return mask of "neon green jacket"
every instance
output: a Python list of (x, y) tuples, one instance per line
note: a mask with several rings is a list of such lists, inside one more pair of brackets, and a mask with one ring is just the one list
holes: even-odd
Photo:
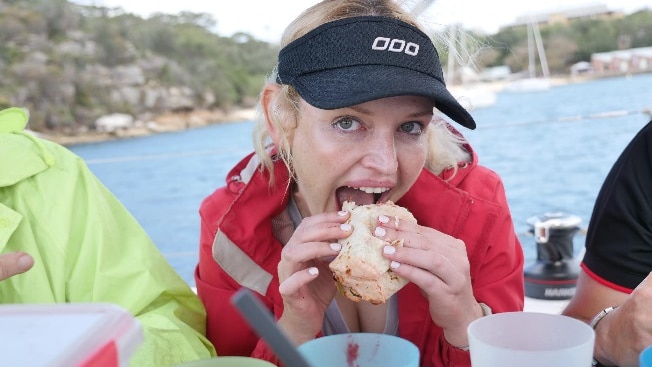
[(27, 114), (23, 109), (13, 108), (0, 111), (0, 253), (24, 251), (33, 256), (35, 263), (31, 270), (0, 282), (0, 303), (45, 303), (106, 302), (120, 305), (133, 313), (143, 326), (144, 341), (130, 360), (130, 366), (174, 366), (182, 362), (214, 356), (216, 351), (205, 337), (205, 310), (200, 300), (168, 263), (139, 224), (87, 167), (83, 160), (62, 146), (33, 136), (23, 130), (27, 122)]

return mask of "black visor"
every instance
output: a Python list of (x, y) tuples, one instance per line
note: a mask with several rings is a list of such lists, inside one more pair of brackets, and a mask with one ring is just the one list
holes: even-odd
[(306, 102), (320, 109), (338, 109), (382, 98), (406, 95), (415, 95), (428, 97), (434, 100), (436, 108), (458, 123), (470, 129), (476, 128), (475, 120), (457, 101), (446, 88), (437, 52), (430, 38), (416, 27), (392, 18), (377, 16), (361, 16), (334, 21), (322, 25), (284, 47), (279, 54), (277, 83), (292, 85)]

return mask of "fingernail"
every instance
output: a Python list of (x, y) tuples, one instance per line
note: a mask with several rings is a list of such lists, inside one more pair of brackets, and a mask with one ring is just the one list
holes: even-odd
[(338, 243), (330, 243), (330, 245), (329, 245), (332, 250), (336, 251), (340, 251), (341, 249), (341, 245)]
[(396, 269), (400, 267), (400, 263), (396, 261), (391, 261), (390, 266), (392, 269)]
[(384, 246), (383, 250), (384, 254), (392, 255), (393, 254), (397, 251), (396, 250), (394, 246)]
[(386, 230), (384, 228), (380, 227), (376, 227), (374, 231), (374, 235), (377, 237), (384, 237), (386, 234)]
[(319, 272), (317, 268), (315, 267), (310, 267), (308, 270), (309, 274), (314, 276), (315, 274), (316, 276)]
[(347, 215), (348, 212), (346, 211), (340, 211), (339, 210), (338, 215), (343, 217)]
[(380, 223), (387, 224), (389, 221), (389, 217), (388, 217), (384, 215), (380, 215), (378, 218), (378, 220)]
[(18, 258), (17, 263), (20, 268), (23, 269), (29, 268), (32, 264), (32, 258), (28, 255), (23, 255)]
[(341, 230), (346, 231), (350, 231), (352, 228), (352, 226), (348, 223), (344, 223), (340, 225)]

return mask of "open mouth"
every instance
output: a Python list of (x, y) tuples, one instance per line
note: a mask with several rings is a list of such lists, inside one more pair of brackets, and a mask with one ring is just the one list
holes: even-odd
[(390, 190), (386, 187), (382, 188), (378, 187), (358, 187), (356, 188), (352, 187), (344, 186), (336, 189), (336, 195), (340, 209), (345, 201), (355, 202), (358, 205), (376, 204), (383, 200), (383, 194)]

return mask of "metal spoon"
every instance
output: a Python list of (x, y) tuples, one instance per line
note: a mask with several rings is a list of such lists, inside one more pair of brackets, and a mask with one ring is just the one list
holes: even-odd
[(296, 367), (311, 367), (307, 361), (299, 352), (282, 330), (277, 326), (271, 313), (265, 307), (259, 299), (254, 296), (250, 290), (246, 288), (242, 288), (231, 297), (231, 301), (259, 336), (263, 338), (284, 364), (285, 366)]

